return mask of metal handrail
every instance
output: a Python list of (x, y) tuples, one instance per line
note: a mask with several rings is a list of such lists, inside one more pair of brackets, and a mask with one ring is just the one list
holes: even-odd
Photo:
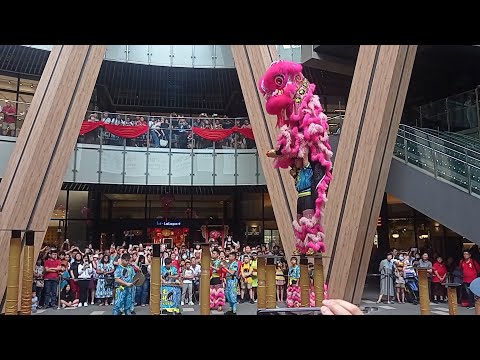
[[(435, 141), (435, 139), (438, 139), (444, 143), (448, 143), (453, 145), (457, 147), (464, 148), (464, 149), (473, 153), (478, 154), (480, 160), (480, 152), (466, 148), (466, 147), (455, 143), (448, 140), (443, 139), (435, 135), (431, 134), (428, 133), (423, 130), (417, 128), (402, 124), (400, 124), (400, 128), (404, 128), (404, 132), (405, 130), (406, 132), (405, 128), (413, 129), (413, 131), (418, 132), (425, 134), (430, 137), (434, 137), (433, 142), (439, 145), (444, 146), (444, 145)], [(409, 133), (416, 136), (417, 134), (410, 131), (407, 131)], [(456, 151), (458, 150), (450, 149), (453, 151), (461, 153), (462, 152)], [(431, 139), (427, 139), (425, 140), (432, 141)]]
[[(441, 154), (457, 161), (463, 162), (466, 165), (468, 165), (477, 169), (478, 170), (480, 170), (480, 167), (475, 166), (477, 165), (472, 164), (467, 161), (460, 159), (454, 157), (441, 151), (417, 142), (413, 140), (407, 138), (399, 134), (398, 135), (399, 137), (428, 149), (433, 150), (431, 151), (437, 152)], [(407, 148), (405, 151), (407, 152)]]

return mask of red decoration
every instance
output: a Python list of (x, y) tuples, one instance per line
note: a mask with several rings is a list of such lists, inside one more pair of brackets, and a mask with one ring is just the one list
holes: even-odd
[(221, 234), (219, 231), (215, 230), (214, 230), (209, 233), (209, 237), (215, 240), (218, 240), (220, 238)]
[(242, 128), (234, 127), (230, 129), (206, 129), (197, 127), (193, 127), (193, 132), (206, 140), (217, 141), (223, 140), (231, 135), (235, 132), (239, 133), (245, 137), (252, 139), (254, 139), (253, 130), (250, 128)]
[[(117, 136), (124, 138), (135, 138), (141, 136), (149, 131), (149, 126), (147, 125), (126, 126), (107, 124), (101, 121), (83, 121), (80, 131), (80, 135), (83, 135), (100, 127), (104, 127), (109, 132)], [(199, 136), (207, 140), (214, 141), (219, 141), (231, 136), (234, 132), (239, 133), (245, 137), (250, 139), (254, 139), (253, 129), (249, 128), (244, 128), (234, 127), (230, 129), (206, 129), (193, 126), (192, 131)]]
[(80, 135), (83, 135), (96, 129), (99, 127), (103, 127), (110, 133), (123, 138), (135, 138), (141, 136), (149, 131), (149, 125), (125, 126), (109, 124), (99, 121), (100, 122), (83, 121), (80, 131)]

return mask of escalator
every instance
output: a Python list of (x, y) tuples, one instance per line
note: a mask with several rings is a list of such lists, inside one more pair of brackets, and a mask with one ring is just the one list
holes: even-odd
[(480, 150), (476, 151), (475, 146), (468, 146), (452, 137), (435, 135), (422, 129), (401, 125), (396, 140), (392, 162), (386, 187), (386, 191), (422, 213), (436, 220), (452, 230), (470, 240), (480, 244), (480, 232), (477, 225), (480, 212)]

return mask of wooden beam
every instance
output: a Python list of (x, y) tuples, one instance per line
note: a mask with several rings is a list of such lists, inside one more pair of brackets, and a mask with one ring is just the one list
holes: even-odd
[(57, 45), (52, 49), (23, 125), (0, 186), (0, 296), (4, 295), (8, 257), (8, 239), (10, 230), (32, 230), (38, 233), (35, 237), (36, 257), (42, 244), (45, 232), (61, 188), (68, 163), (75, 145), (81, 125), (81, 121), (86, 112), (101, 65), (106, 46), (88, 45)]
[(288, 170), (282, 170), (274, 169), (272, 159), (266, 157), (266, 152), (276, 146), (276, 138), (279, 131), (276, 127), (276, 117), (268, 114), (265, 108), (265, 101), (257, 87), (258, 82), (273, 61), (278, 60), (278, 54), (274, 45), (232, 45), (232, 53), (239, 78), (248, 114), (253, 130), (261, 164), (265, 175), (267, 186), (285, 254), (289, 259), (295, 248), (295, 239), (292, 225), (292, 221), (296, 216), (296, 193), (293, 179), (289, 174)]
[(361, 300), (377, 222), (390, 166), (393, 150), (417, 49), (417, 45), (374, 45), (360, 47), (345, 117), (337, 151), (333, 176), (328, 195), (329, 201), (326, 206), (325, 217), (327, 254), (332, 258), (326, 259), (327, 279), (330, 297), (344, 299), (358, 304)]

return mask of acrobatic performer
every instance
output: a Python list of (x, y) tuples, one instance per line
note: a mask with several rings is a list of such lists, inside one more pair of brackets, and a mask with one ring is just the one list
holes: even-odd
[(229, 253), (228, 265), (224, 266), (228, 274), (227, 275), (225, 292), (227, 300), (230, 305), (230, 310), (225, 313), (227, 315), (236, 315), (237, 305), (237, 291), (238, 281), (237, 277), (238, 271), (238, 263), (236, 260), (236, 253), (233, 251)]
[(268, 151), (266, 156), (274, 158), (274, 167), (279, 168), (291, 168), (290, 173), (296, 180), (296, 188), (298, 193), (297, 208), (297, 218), (293, 223), (296, 240), (296, 254), (311, 255), (325, 252), (324, 235), (324, 230), (322, 226), (322, 220), (328, 186), (332, 177), (331, 171), (332, 167), (331, 159), (332, 153), (328, 140), (328, 123), (317, 95), (314, 95), (315, 85), (310, 83), (302, 74), (302, 66), (296, 63), (280, 60), (272, 64), (260, 81), (259, 88), (266, 100), (266, 109), (268, 113), (277, 116), (277, 125), (280, 129), (280, 133), (277, 139), (277, 147)]
[(210, 309), (218, 308), (218, 311), (222, 311), (222, 307), (224, 306), (225, 302), (225, 295), (222, 281), (220, 277), (220, 272), (222, 268), (221, 261), (219, 257), (219, 252), (217, 248), (213, 248), (211, 255), (211, 260), (210, 271), (211, 275), (210, 280)]
[(131, 310), (133, 301), (132, 292), (134, 286), (132, 282), (135, 274), (134, 268), (130, 265), (129, 266), (130, 256), (128, 253), (124, 253), (121, 257), (121, 264), (117, 266), (117, 267), (114, 273), (115, 281), (115, 298), (114, 302), (113, 315), (120, 315), (123, 308), (125, 315), (131, 315)]

